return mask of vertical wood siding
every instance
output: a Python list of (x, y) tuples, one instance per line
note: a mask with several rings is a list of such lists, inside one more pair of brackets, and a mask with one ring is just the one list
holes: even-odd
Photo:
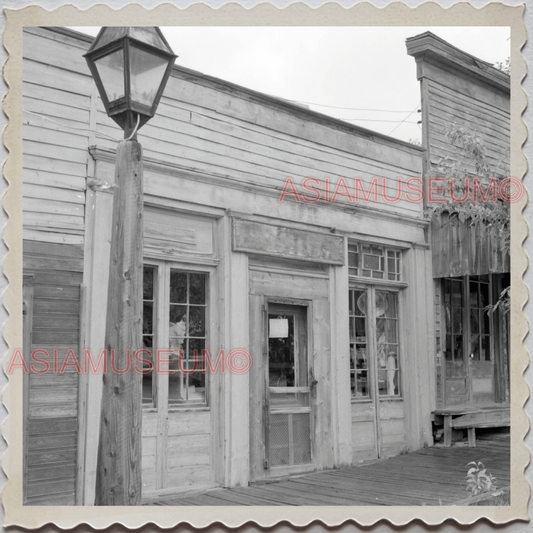
[[(72, 366), (66, 367), (64, 373), (60, 372), (68, 350), (72, 350), (78, 357), (80, 340), (79, 318), (80, 296), (80, 285), (82, 281), (83, 251), (79, 246), (53, 244), (24, 241), (24, 274), (33, 274), (33, 314), (31, 350), (41, 349), (50, 354), (48, 358), (41, 353), (38, 357), (49, 362), (50, 368), (48, 372), (40, 374), (35, 372), (29, 374), (29, 398), (27, 426), (27, 453), (26, 504), (33, 505), (75, 504), (76, 463), (78, 420), (78, 374)], [(53, 353), (56, 349), (58, 355), (57, 372), (54, 372)], [(43, 364), (35, 363), (36, 370), (44, 370)]]
[(437, 278), (462, 276), (467, 274), (472, 275), (481, 275), (489, 273), (503, 273), (510, 271), (510, 254), (504, 251), (504, 240), (495, 229), (482, 224), (472, 225), (462, 222), (455, 216), (451, 216), (447, 213), (442, 213), (439, 217), (433, 216), (431, 220), (433, 268), (433, 276)]

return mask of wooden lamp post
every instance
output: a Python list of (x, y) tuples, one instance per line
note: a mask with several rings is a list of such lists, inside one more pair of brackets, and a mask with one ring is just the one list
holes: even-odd
[(137, 130), (153, 117), (176, 58), (158, 27), (104, 27), (100, 31), (85, 56), (108, 115), (124, 130), (124, 140), (117, 146), (110, 265), (105, 340), (107, 371), (103, 377), (103, 385), (95, 505), (139, 505), (141, 501), (141, 458), (142, 382), (141, 374), (135, 371), (135, 352), (142, 348), (143, 202), (143, 177), (142, 148), (136, 139)]

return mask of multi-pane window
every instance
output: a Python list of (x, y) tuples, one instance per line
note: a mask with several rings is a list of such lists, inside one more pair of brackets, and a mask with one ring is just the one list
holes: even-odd
[(470, 350), (471, 356), (473, 360), (484, 361), (491, 361), (490, 334), (490, 318), (488, 312), (484, 310), (489, 303), (489, 287), (488, 276), (480, 276), (478, 277), (470, 277), (469, 283), (470, 325), (470, 341), (471, 345)]
[(366, 300), (366, 291), (362, 290), (351, 290), (349, 297), (349, 316), (350, 346), (350, 373), (352, 397), (361, 399), (370, 397), (370, 386), (367, 341), (367, 323)]
[(170, 366), (171, 372), (169, 382), (169, 403), (179, 404), (184, 403), (205, 403), (205, 373), (203, 369), (202, 351), (205, 350), (206, 336), (206, 274), (187, 272), (171, 269), (170, 274), (169, 317), (169, 345), (174, 352)]
[(460, 277), (456, 279), (445, 279), (443, 286), (443, 298), (445, 321), (445, 332), (443, 349), (445, 360), (452, 361), (461, 361), (464, 359), (463, 348), (463, 281)]
[(491, 361), (491, 330), (489, 313), (485, 309), (490, 303), (490, 288), (488, 276), (470, 276), (465, 278), (458, 278), (444, 279), (442, 287), (443, 293), (444, 326), (445, 332), (443, 349), (445, 360), (450, 361), (464, 361), (465, 350), (473, 361)]
[[(350, 367), (352, 399), (367, 399), (377, 396), (397, 397), (401, 396), (400, 383), (400, 368), (398, 326), (398, 293), (391, 291), (379, 290), (372, 288), (364, 289), (350, 289), (349, 300)], [(376, 338), (370, 339), (371, 333)]]
[(377, 351), (378, 384), (379, 396), (400, 396), (399, 361), (398, 324), (398, 314), (397, 293), (375, 290), (375, 307)]
[(400, 262), (401, 252), (374, 245), (358, 243), (348, 245), (348, 260), (349, 274), (355, 276), (359, 276), (396, 281), (400, 281)]
[[(206, 404), (206, 384), (204, 354), (207, 338), (206, 320), (207, 312), (207, 274), (180, 270), (171, 267), (168, 263), (159, 265), (144, 265), (143, 278), (143, 346), (148, 353), (143, 354), (143, 405), (147, 407), (156, 406), (157, 384), (163, 379), (168, 379), (168, 397), (162, 400), (170, 406), (185, 404)], [(159, 350), (172, 350), (171, 354), (161, 352), (159, 365), (156, 358)], [(153, 368), (161, 368), (162, 372), (158, 375)], [(165, 369), (163, 364), (165, 360), (171, 360)]]
[[(156, 302), (155, 298), (156, 288), (157, 267), (153, 266), (144, 266), (143, 273), (143, 331), (142, 335), (143, 343), (143, 347), (152, 354), (152, 350), (156, 344), (155, 337), (155, 318)], [(147, 353), (143, 355), (142, 400), (143, 405), (148, 406), (153, 405), (154, 388), (153, 375), (153, 367), (154, 363), (153, 358)]]

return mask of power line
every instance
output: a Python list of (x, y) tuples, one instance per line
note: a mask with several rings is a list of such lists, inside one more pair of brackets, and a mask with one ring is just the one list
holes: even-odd
[(405, 118), (405, 119), (398, 124), (388, 135), (390, 136), (402, 123), (406, 122), (409, 117), (419, 108), (419, 105), (417, 105)]
[(44, 120), (68, 129), (86, 132), (94, 132), (97, 136), (106, 137), (116, 142), (119, 142), (119, 139), (101, 132), (87, 128), (81, 128), (69, 126), (53, 120), (43, 115), (27, 110), (23, 109), (23, 112), (36, 116)]
[[(405, 119), (401, 121), (399, 120), (390, 120), (374, 119), (352, 118), (342, 118), (337, 120), (352, 121), (365, 121), (378, 122), (399, 123), (398, 126), (402, 123), (408, 123), (415, 124), (418, 122), (414, 121), (406, 121)], [(335, 118), (337, 117), (332, 117)]]
[(337, 109), (347, 110), (366, 111), (379, 112), (402, 113), (409, 113), (409, 110), (388, 110), (382, 109), (360, 108), (356, 108), (336, 106), (315, 103), (302, 101), (298, 100), (293, 100), (300, 103), (317, 106), (321, 107), (325, 107)]

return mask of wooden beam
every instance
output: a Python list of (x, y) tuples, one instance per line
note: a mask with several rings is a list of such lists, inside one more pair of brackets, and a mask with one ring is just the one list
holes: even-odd
[[(135, 140), (125, 140), (118, 145), (117, 152), (116, 170), (107, 309), (105, 347), (107, 354), (107, 373), (104, 373), (96, 487), (96, 505), (141, 505), (141, 427), (142, 421), (141, 374), (135, 371), (134, 354), (142, 345), (142, 291), (143, 237), (142, 211), (143, 207), (142, 146)], [(129, 368), (124, 374), (116, 372)]]

